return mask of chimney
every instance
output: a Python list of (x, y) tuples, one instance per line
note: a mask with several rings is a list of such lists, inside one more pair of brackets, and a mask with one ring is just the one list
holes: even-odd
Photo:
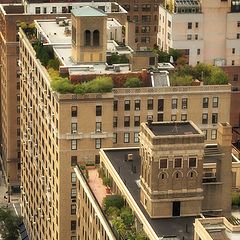
[(232, 129), (231, 125), (227, 122), (223, 123), (218, 123), (217, 138), (217, 142), (220, 146), (224, 147), (231, 146), (232, 142)]

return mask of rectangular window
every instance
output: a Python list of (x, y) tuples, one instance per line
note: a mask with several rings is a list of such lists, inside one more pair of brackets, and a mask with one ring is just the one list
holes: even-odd
[(77, 123), (71, 123), (71, 132), (72, 134), (77, 133)]
[(198, 40), (198, 34), (195, 34), (195, 40)]
[(130, 100), (125, 100), (124, 109), (125, 111), (129, 111), (130, 109)]
[(211, 132), (211, 140), (213, 140), (217, 139), (217, 130), (216, 129), (212, 129)]
[(240, 27), (240, 21), (237, 21), (237, 27)]
[(136, 127), (140, 126), (140, 116), (134, 116), (134, 126)]
[(150, 31), (150, 26), (142, 26), (141, 31), (143, 33), (149, 33)]
[(218, 120), (218, 113), (212, 113), (212, 124), (217, 124)]
[(187, 121), (187, 114), (181, 114), (181, 121)]
[(114, 100), (113, 105), (113, 111), (118, 111), (118, 100)]
[(198, 28), (199, 24), (197, 21), (195, 24), (195, 28)]
[(167, 169), (168, 165), (167, 167), (167, 159), (160, 159), (159, 164), (159, 168), (162, 169)]
[(202, 130), (203, 134), (204, 132), (205, 138), (203, 139), (207, 140), (207, 130)]
[(133, 20), (136, 24), (138, 21), (138, 15), (134, 15), (133, 18)]
[(161, 122), (163, 121), (163, 113), (158, 113), (157, 118), (158, 121)]
[(102, 106), (96, 106), (96, 116), (102, 116)]
[(113, 126), (115, 129), (118, 125), (118, 118), (117, 117), (113, 117)]
[(96, 132), (102, 132), (102, 122), (96, 122)]
[(73, 117), (77, 117), (77, 106), (72, 106), (71, 109), (71, 116)]
[(77, 189), (75, 188), (71, 188), (71, 198), (76, 198), (77, 193)]
[(235, 54), (235, 48), (232, 48), (232, 54)]
[(171, 117), (171, 121), (176, 121), (177, 119), (177, 115), (176, 114), (172, 114)]
[(117, 133), (113, 133), (113, 143), (117, 143)]
[(208, 115), (209, 114), (206, 113), (202, 114), (202, 124), (208, 124)]
[(142, 11), (151, 11), (151, 4), (142, 4)]
[(100, 164), (100, 155), (95, 155), (95, 164)]
[(57, 13), (57, 8), (56, 7), (52, 7), (52, 13)]
[(41, 13), (40, 8), (41, 7), (35, 7), (35, 14), (40, 14)]
[(178, 101), (178, 99), (174, 98), (172, 100), (172, 109), (177, 109)]
[(77, 164), (77, 156), (71, 156), (71, 166), (76, 166)]
[(129, 143), (130, 141), (130, 133), (126, 132), (128, 133), (124, 133), (124, 143)]
[(71, 174), (71, 183), (76, 183), (77, 179), (76, 174), (77, 173), (73, 172)]
[(71, 150), (77, 150), (77, 139), (72, 139), (71, 142)]
[(148, 99), (147, 102), (147, 110), (153, 110), (153, 99)]
[(237, 33), (237, 39), (240, 39), (240, 33)]
[(202, 50), (198, 49), (197, 50), (197, 55), (200, 55), (200, 51)]
[(189, 157), (189, 168), (196, 168), (197, 166), (197, 161), (196, 157)]
[(134, 11), (138, 11), (138, 4), (134, 4)]
[(76, 222), (77, 221), (73, 220), (71, 222), (71, 231), (75, 231), (76, 229)]
[(101, 140), (102, 139), (99, 138), (95, 139), (95, 147), (96, 149), (100, 149), (101, 147)]
[(135, 109), (136, 111), (140, 111), (141, 100), (135, 100)]
[(203, 100), (203, 108), (208, 108), (209, 98), (208, 97), (204, 97)]
[(130, 127), (130, 116), (124, 116), (124, 127)]
[(219, 98), (217, 97), (213, 97), (212, 107), (215, 108), (219, 107), (218, 106)]
[(192, 29), (192, 22), (188, 22), (188, 29)]
[(233, 81), (238, 81), (238, 74), (234, 74), (233, 79)]
[(192, 35), (191, 34), (187, 34), (187, 40), (192, 40)]
[(187, 109), (188, 103), (188, 99), (186, 98), (182, 98), (182, 109)]
[(134, 132), (134, 143), (139, 143), (139, 133), (138, 132)]
[(182, 168), (182, 158), (175, 158), (174, 163), (174, 168)]
[(75, 215), (76, 213), (76, 204), (71, 204), (71, 215)]
[(171, 28), (171, 21), (168, 20), (168, 27)]
[(164, 109), (164, 99), (158, 99), (158, 111), (163, 111)]

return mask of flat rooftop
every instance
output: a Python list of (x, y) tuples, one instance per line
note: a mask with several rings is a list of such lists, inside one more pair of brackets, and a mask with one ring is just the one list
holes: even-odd
[[(139, 149), (133, 148), (135, 149), (128, 148), (126, 149), (119, 149), (103, 150), (106, 155), (114, 168), (119, 175), (122, 181), (125, 183), (126, 187), (134, 199), (136, 203), (155, 232), (158, 237), (162, 239), (164, 237), (163, 239), (180, 240), (180, 239), (191, 240), (193, 239), (193, 225), (195, 218), (193, 217), (188, 217), (157, 219), (151, 219), (145, 209), (140, 202), (140, 189), (138, 184), (140, 176), (140, 164)], [(133, 161), (125, 161), (128, 154), (133, 154)]]
[(183, 135), (201, 134), (198, 129), (191, 124), (191, 122), (154, 122), (149, 125), (148, 123), (147, 125), (152, 132), (155, 136), (159, 136), (176, 135), (178, 136)]

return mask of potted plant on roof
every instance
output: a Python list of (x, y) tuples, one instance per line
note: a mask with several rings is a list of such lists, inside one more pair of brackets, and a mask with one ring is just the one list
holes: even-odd
[(106, 194), (110, 194), (111, 192), (111, 188), (112, 182), (110, 178), (108, 177), (104, 177), (103, 179), (103, 183), (106, 187)]

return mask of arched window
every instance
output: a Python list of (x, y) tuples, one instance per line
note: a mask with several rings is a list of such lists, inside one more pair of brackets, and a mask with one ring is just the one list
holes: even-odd
[(88, 30), (86, 30), (84, 34), (85, 42), (85, 46), (90, 46), (91, 44), (91, 32)]
[(100, 39), (99, 41), (100, 37), (99, 36), (100, 34), (98, 30), (94, 30), (93, 35), (93, 46), (99, 46), (99, 45)]

